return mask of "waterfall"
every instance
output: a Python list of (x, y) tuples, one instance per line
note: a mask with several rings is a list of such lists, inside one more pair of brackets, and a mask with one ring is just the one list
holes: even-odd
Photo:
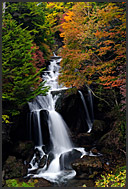
[(48, 119), (50, 134), (51, 132), (51, 139), (54, 147), (53, 152), (57, 154), (61, 154), (62, 152), (70, 150), (72, 147), (72, 145), (67, 132), (67, 126), (60, 114), (59, 115), (56, 111), (52, 110), (53, 111), (49, 111), (49, 121)]
[(92, 94), (90, 89), (88, 89), (88, 92), (89, 102), (91, 113), (90, 115), (92, 124), (93, 124), (94, 120), (94, 116), (93, 105), (93, 101)]
[(57, 57), (55, 53), (53, 51), (53, 56), (56, 57)]
[[(35, 138), (36, 142), (36, 148), (39, 152), (40, 156), (40, 160), (45, 154), (42, 148), (43, 147), (44, 147), (42, 135), (42, 132), (45, 132), (41, 126), (40, 115), (40, 111), (43, 110), (47, 110), (48, 112), (48, 123), (50, 138), (52, 144), (52, 148), (51, 151), (54, 157), (53, 159), (48, 166), (46, 165), (41, 169), (39, 169), (38, 165), (40, 161), (36, 162), (36, 155), (35, 153), (30, 163), (31, 168), (28, 169), (28, 176), (36, 177), (40, 178), (44, 178), (53, 182), (62, 182), (69, 179), (73, 178), (76, 174), (76, 172), (70, 168), (67, 172), (66, 170), (61, 168), (61, 164), (62, 162), (64, 168), (65, 156), (65, 155), (70, 157), (71, 155), (73, 158), (73, 154), (77, 151), (79, 151), (80, 156), (78, 157), (82, 157), (86, 153), (84, 149), (85, 148), (74, 148), (74, 147), (73, 144), (68, 135), (69, 131), (68, 127), (62, 117), (59, 113), (55, 111), (55, 105), (56, 101), (60, 94), (52, 96), (52, 91), (61, 91), (67, 89), (67, 88), (61, 85), (59, 85), (57, 80), (58, 78), (60, 67), (58, 63), (61, 61), (61, 58), (54, 58), (57, 57), (54, 53), (54, 57), (50, 62), (50, 64), (47, 71), (44, 71), (42, 78), (46, 81), (45, 85), (50, 86), (50, 90), (46, 96), (42, 96), (40, 95), (36, 97), (36, 99), (31, 102), (28, 103), (29, 105), (30, 110), (33, 115), (34, 133), (36, 134)], [(30, 171), (35, 170), (39, 170), (34, 174)], [(50, 154), (46, 154), (47, 158)], [(73, 152), (73, 149), (77, 150)], [(66, 166), (68, 167), (68, 163)], [(31, 120), (30, 123), (32, 122)]]
[(81, 91), (80, 90), (78, 91), (82, 100), (84, 107), (86, 115), (86, 120), (88, 127), (89, 131), (88, 129), (88, 133), (90, 133), (92, 129), (92, 125), (93, 125), (91, 120), (90, 117), (86, 103), (83, 95)]

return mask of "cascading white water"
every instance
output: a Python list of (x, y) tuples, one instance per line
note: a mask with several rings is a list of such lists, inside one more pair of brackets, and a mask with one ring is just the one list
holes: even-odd
[(62, 119), (61, 115), (56, 112), (57, 111), (51, 110), (53, 111), (49, 111), (49, 118), (48, 122), (49, 126), (49, 129), (51, 133), (51, 139), (53, 143), (53, 149), (54, 153), (59, 154), (63, 153), (62, 152), (70, 150), (72, 147), (72, 145), (67, 132), (67, 126), (63, 119)]
[[(84, 149), (85, 148), (74, 148), (68, 134), (68, 128), (65, 122), (62, 117), (59, 113), (55, 111), (55, 104), (58, 97), (58, 95), (52, 96), (52, 91), (61, 91), (66, 89), (68, 88), (59, 85), (57, 81), (59, 73), (60, 66), (57, 64), (62, 60), (60, 59), (56, 59), (54, 58), (54, 59), (50, 61), (50, 64), (48, 68), (48, 71), (45, 71), (42, 77), (46, 81), (45, 85), (51, 87), (49, 92), (48, 92), (47, 96), (37, 96), (36, 100), (32, 102), (29, 102), (29, 107), (31, 111), (34, 115), (35, 116), (34, 121), (36, 120), (37, 124), (38, 136), (38, 143), (39, 145), (35, 147), (41, 152), (41, 156), (42, 158), (45, 153), (42, 149), (43, 144), (42, 133), (40, 124), (40, 111), (43, 110), (47, 110), (49, 114), (48, 117), (48, 124), (51, 142), (53, 147), (51, 151), (54, 155), (54, 159), (51, 162), (48, 167), (46, 166), (45, 166), (41, 169), (38, 169), (38, 164), (36, 162), (35, 164), (36, 155), (34, 155), (34, 156), (30, 163), (31, 167), (28, 171), (28, 176), (30, 175), (33, 177), (44, 178), (53, 182), (62, 182), (62, 181), (70, 179), (76, 175), (76, 173), (74, 170), (70, 170), (66, 171), (61, 169), (60, 160), (60, 156), (61, 158), (61, 163), (64, 164), (64, 160), (63, 159), (62, 154), (72, 152), (73, 148), (79, 151), (81, 155), (80, 154), (81, 158), (86, 153)], [(35, 169), (39, 170), (34, 174), (30, 173), (32, 172), (30, 171)], [(54, 53), (54, 57), (57, 57), (55, 54)]]
[(39, 146), (42, 146), (43, 144), (42, 134), (41, 129), (40, 116), (40, 110), (38, 111), (33, 112), (37, 114), (37, 121), (38, 125), (37, 123), (38, 127), (38, 131), (39, 141)]
[(79, 93), (83, 103), (85, 111), (87, 117), (86, 120), (88, 127), (89, 128), (88, 133), (90, 133), (92, 129), (92, 122), (90, 118), (90, 117), (86, 103), (83, 95), (81, 91), (78, 90)]
[(90, 115), (91, 119), (92, 125), (94, 121), (94, 115), (93, 106), (93, 102), (92, 93), (90, 89), (88, 89), (88, 94), (90, 107), (91, 113), (91, 117)]

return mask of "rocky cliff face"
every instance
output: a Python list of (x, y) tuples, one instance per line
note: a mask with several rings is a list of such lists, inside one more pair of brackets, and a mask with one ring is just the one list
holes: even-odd
[[(94, 155), (98, 156), (100, 152), (104, 152), (103, 157), (97, 157), (93, 156), (89, 157), (83, 157), (82, 160), (78, 158), (78, 160), (72, 163), (73, 168), (76, 170), (78, 179), (81, 179), (85, 177), (88, 179), (92, 179), (98, 175), (100, 171), (101, 172), (107, 168), (109, 169), (109, 164), (113, 162), (112, 158), (108, 165), (108, 160), (111, 156), (110, 149), (107, 149), (106, 143), (109, 139), (109, 135), (105, 134), (110, 131), (110, 124), (109, 126), (110, 121), (105, 118), (105, 112), (99, 112), (98, 107), (98, 101), (94, 97), (94, 120), (93, 127), (91, 133), (87, 133), (88, 129), (88, 126), (86, 122), (85, 116), (85, 112), (83, 104), (79, 94), (76, 89), (69, 89), (67, 90), (62, 90), (61, 94), (56, 103), (56, 109), (62, 116), (67, 124), (69, 128), (70, 133), (69, 133), (72, 140), (75, 145), (79, 147), (84, 147), (87, 152)], [(30, 161), (34, 153), (34, 139), (33, 135), (30, 141), (27, 132), (28, 132), (27, 119), (27, 115), (30, 111), (26, 105), (18, 118), (15, 123), (9, 126), (3, 124), (3, 129), (2, 134), (3, 142), (2, 147), (3, 145), (3, 178), (7, 179), (25, 176), (27, 173), (27, 169)], [(48, 147), (50, 143), (50, 138), (47, 121), (48, 117), (48, 112), (44, 110), (40, 111), (41, 117), (41, 123), (43, 139), (46, 146)], [(88, 106), (88, 95), (87, 90), (82, 90), (83, 94)], [(53, 95), (57, 94), (57, 92), (54, 92)], [(45, 162), (42, 160), (42, 164)], [(18, 167), (17, 171), (15, 168)]]

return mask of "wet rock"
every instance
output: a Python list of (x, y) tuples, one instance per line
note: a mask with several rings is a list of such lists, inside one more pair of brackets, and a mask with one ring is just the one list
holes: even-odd
[(70, 131), (74, 133), (74, 134), (78, 134), (83, 132), (87, 132), (88, 130), (88, 128), (85, 117), (85, 111), (82, 100), (81, 99), (79, 93), (78, 93), (76, 88), (72, 88), (67, 90), (63, 94), (62, 92), (59, 98), (57, 99), (55, 107), (56, 111), (60, 113), (64, 119), (70, 129)]
[(93, 174), (95, 172), (93, 171), (98, 171), (102, 170), (103, 166), (102, 167), (102, 163), (99, 157), (93, 156), (84, 156), (84, 157), (80, 159), (75, 161), (72, 165), (73, 169), (76, 171), (77, 175), (77, 176), (83, 174), (83, 173), (87, 173), (88, 175), (88, 176)]
[(77, 159), (81, 157), (82, 153), (79, 151), (75, 149), (72, 149), (74, 150), (61, 154), (60, 159), (61, 170), (66, 169), (71, 169), (71, 163)]
[(36, 156), (35, 161), (35, 162), (39, 162), (41, 157), (39, 150), (36, 148), (34, 151)]
[(47, 161), (47, 156), (45, 154), (42, 159), (41, 159), (39, 164), (39, 168), (42, 168), (46, 165)]
[[(38, 168), (37, 169), (31, 170), (28, 172), (31, 174), (37, 174)], [(32, 176), (33, 175), (28, 176), (31, 178)]]
[(54, 158), (54, 155), (51, 151), (48, 155), (47, 166), (48, 167), (51, 162)]
[(38, 178), (37, 180), (39, 181), (35, 184), (35, 187), (51, 187), (52, 185), (50, 182), (42, 178)]
[(53, 56), (49, 58), (53, 59), (60, 59), (62, 57), (60, 56)]
[(13, 178), (22, 177), (26, 175), (27, 173), (27, 168), (23, 163), (21, 159), (15, 159), (17, 158), (13, 156), (9, 156), (5, 163), (4, 167), (3, 168), (4, 172), (5, 171), (4, 179), (8, 179)]
[(97, 155), (98, 154), (98, 150), (96, 148), (92, 148), (91, 151), (94, 155)]
[(46, 145), (46, 150), (50, 145), (50, 136), (48, 122), (49, 112), (46, 110), (41, 110), (40, 113), (41, 128), (42, 131), (43, 143), (45, 145), (44, 148)]

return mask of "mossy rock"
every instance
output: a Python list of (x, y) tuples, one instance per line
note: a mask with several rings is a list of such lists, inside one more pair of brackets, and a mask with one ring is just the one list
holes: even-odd
[(89, 175), (87, 176), (94, 174), (95, 171), (99, 171), (103, 169), (102, 163), (99, 157), (93, 156), (84, 156), (84, 157), (75, 161), (72, 165), (73, 169), (76, 171), (77, 175), (82, 175), (80, 174), (86, 173)]
[(16, 159), (16, 157), (14, 156), (9, 156), (5, 163), (4, 167), (3, 168), (5, 172), (4, 179), (8, 179), (22, 177), (26, 175), (27, 175), (27, 168), (23, 163), (21, 159)]

